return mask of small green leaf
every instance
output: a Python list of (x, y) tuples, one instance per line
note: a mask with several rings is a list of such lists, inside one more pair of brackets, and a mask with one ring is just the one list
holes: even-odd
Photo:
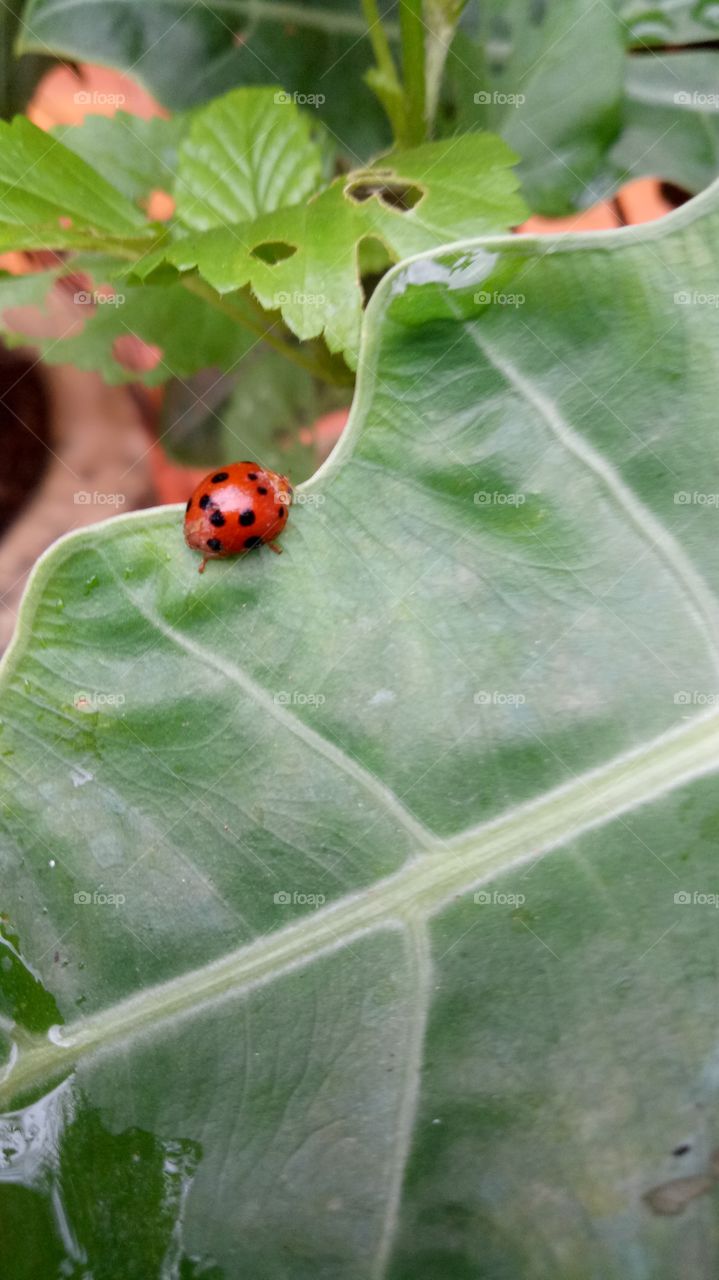
[(322, 180), (322, 151), (313, 137), (309, 115), (300, 111), (286, 92), (272, 89), (241, 89), (224, 96), (194, 114), (188, 136), (181, 145), (175, 192), (178, 219), (189, 227), (202, 230), (221, 225), (244, 222), (286, 206), (297, 204), (318, 189)]

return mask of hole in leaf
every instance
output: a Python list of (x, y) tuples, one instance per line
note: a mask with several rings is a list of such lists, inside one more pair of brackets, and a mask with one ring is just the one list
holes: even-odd
[(363, 237), (359, 243), (357, 253), (358, 272), (363, 296), (363, 306), (366, 306), (375, 289), (392, 262), (392, 256), (383, 241), (376, 237)]
[(421, 201), (425, 193), (423, 189), (401, 180), (377, 174), (367, 175), (346, 184), (345, 193), (349, 198), (358, 203), (363, 203), (374, 196), (386, 207), (402, 212), (410, 211)]
[(254, 246), (251, 251), (252, 255), (270, 265), (273, 265), (294, 255), (297, 251), (297, 246), (292, 245), (282, 241), (271, 241), (266, 242), (262, 242)]

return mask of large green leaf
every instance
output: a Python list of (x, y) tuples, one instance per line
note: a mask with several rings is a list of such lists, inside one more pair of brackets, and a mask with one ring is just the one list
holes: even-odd
[[(331, 351), (343, 353), (350, 364), (356, 363), (363, 304), (358, 257), (363, 241), (379, 242), (390, 257), (401, 258), (472, 232), (487, 231), (521, 221), (527, 209), (516, 193), (518, 182), (511, 168), (515, 157), (497, 136), (474, 134), (384, 156), (372, 166), (340, 177), (303, 204), (286, 205), (234, 225), (221, 225), (168, 242), (141, 262), (137, 274), (148, 275), (163, 261), (185, 271), (195, 268), (220, 294), (249, 285), (264, 308), (280, 311), (288, 326), (301, 340), (323, 335)], [(207, 176), (186, 163), (180, 172), (186, 201), (190, 202), (196, 190), (205, 214), (209, 210), (205, 196)], [(224, 138), (228, 168), (241, 153), (241, 138), (231, 134)], [(229, 202), (240, 198), (238, 182), (226, 191)]]
[(474, 241), (410, 261), (388, 275), (369, 308), (351, 423), (332, 459), (299, 493), (279, 558), (265, 551), (197, 573), (176, 508), (127, 516), (61, 540), (36, 569), (2, 678), (3, 1033), (8, 1043), (0, 1200), (7, 1280), (86, 1273), (107, 1280), (185, 1277), (391, 1280), (714, 1277), (717, 1247), (706, 1171), (716, 1139), (716, 877), (719, 639), (715, 409), (719, 315), (705, 282), (718, 263), (719, 189), (658, 224), (595, 236)]

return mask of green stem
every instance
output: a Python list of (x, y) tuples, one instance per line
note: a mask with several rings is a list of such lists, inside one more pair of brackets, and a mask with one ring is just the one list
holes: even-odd
[(423, 16), (426, 28), (425, 51), (425, 72), (426, 100), (425, 115), (427, 127), (427, 135), (431, 137), (439, 102), (442, 79), (447, 58), (462, 13), (468, 0), (425, 0)]
[(389, 120), (394, 138), (397, 143), (404, 146), (405, 122), (406, 113), (401, 82), (390, 47), (387, 30), (382, 21), (378, 9), (377, 0), (362, 0), (363, 13), (367, 24), (367, 33), (371, 42), (376, 64), (368, 70), (365, 77), (366, 81), (379, 100)]
[(362, 0), (362, 7), (378, 70), (389, 80), (399, 85), (399, 79), (385, 28), (380, 17), (377, 0)]
[(426, 140), (425, 59), (425, 27), (422, 16), (423, 0), (400, 0), (400, 25), (402, 48), (402, 63), (405, 113), (404, 145), (411, 146), (418, 145)]

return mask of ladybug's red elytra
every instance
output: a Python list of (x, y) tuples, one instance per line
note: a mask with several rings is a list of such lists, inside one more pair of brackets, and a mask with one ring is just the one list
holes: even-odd
[(204, 555), (198, 572), (203, 573), (207, 560), (239, 554), (265, 543), (278, 553), (282, 550), (273, 541), (285, 526), (293, 492), (289, 479), (252, 462), (245, 461), (228, 464), (207, 475), (196, 488), (187, 504), (184, 522), (184, 534), (187, 545)]

